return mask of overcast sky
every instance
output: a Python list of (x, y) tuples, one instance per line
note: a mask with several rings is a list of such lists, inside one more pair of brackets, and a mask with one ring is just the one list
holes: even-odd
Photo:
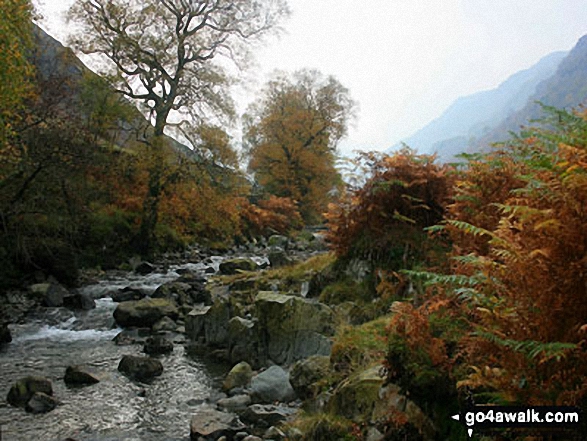
[[(344, 154), (354, 149), (371, 150), (384, 150), (407, 137), (441, 114), (456, 98), (482, 90), (494, 88), (515, 72), (529, 67), (549, 53), (560, 50), (570, 50), (581, 36), (587, 33), (587, 0), (289, 0), (293, 15), (284, 24), (285, 34), (257, 52), (258, 65), (253, 76), (259, 80), (259, 88), (273, 69), (292, 71), (303, 68), (314, 68), (326, 75), (334, 75), (350, 92), (359, 105), (358, 120), (340, 146)], [(61, 19), (62, 13), (73, 0), (41, 0), (39, 7), (45, 18), (41, 25), (63, 42), (67, 30)]]

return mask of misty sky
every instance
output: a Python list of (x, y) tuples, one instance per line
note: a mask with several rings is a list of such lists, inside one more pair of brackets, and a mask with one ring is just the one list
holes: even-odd
[[(275, 69), (291, 71), (303, 68), (315, 68), (327, 75), (333, 75), (350, 90), (352, 96), (359, 104), (358, 120), (340, 146), (344, 154), (354, 149), (371, 150), (384, 150), (407, 137), (438, 116), (458, 97), (495, 87), (513, 73), (531, 66), (544, 56), (557, 50), (570, 50), (581, 36), (587, 33), (587, 0), (288, 0), (293, 13), (284, 26), (286, 33), (278, 40), (273, 40), (264, 48), (256, 52), (258, 63), (251, 76), (259, 80), (259, 88), (267, 75)], [(37, 3), (45, 18), (41, 23), (51, 34), (63, 41), (67, 30), (59, 16), (73, 0), (45, 0)]]

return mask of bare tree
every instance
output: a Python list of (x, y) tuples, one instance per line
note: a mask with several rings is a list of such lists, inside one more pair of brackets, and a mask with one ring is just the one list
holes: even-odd
[[(162, 144), (161, 139), (166, 127), (189, 120), (201, 120), (210, 115), (231, 116), (233, 112), (232, 102), (228, 93), (230, 79), (225, 66), (220, 60), (230, 59), (240, 67), (248, 58), (252, 44), (276, 30), (281, 19), (289, 13), (285, 0), (80, 0), (71, 7), (69, 17), (81, 27), (71, 42), (73, 48), (87, 54), (99, 54), (105, 63), (106, 70), (118, 92), (139, 103), (147, 112), (154, 126), (154, 139), (150, 147), (155, 157), (161, 157)], [(155, 161), (150, 173), (147, 196), (144, 201), (140, 240), (145, 253), (152, 251), (154, 230), (157, 223), (159, 198), (163, 189), (163, 163)]]

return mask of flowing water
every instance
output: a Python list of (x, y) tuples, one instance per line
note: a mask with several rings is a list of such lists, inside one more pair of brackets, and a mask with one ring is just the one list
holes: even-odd
[[(159, 285), (178, 277), (177, 266), (166, 272), (142, 276), (127, 274), (102, 280), (96, 284), (81, 289), (97, 299), (97, 308), (89, 311), (71, 311), (61, 308), (45, 308), (22, 325), (11, 325), (13, 342), (0, 350), (0, 424), (2, 432), (1, 441), (56, 440), (62, 441), (67, 438), (98, 441), (131, 440), (160, 441), (189, 439), (189, 420), (196, 409), (213, 394), (224, 370), (187, 356), (182, 344), (176, 344), (172, 354), (160, 357), (164, 367), (163, 375), (149, 385), (132, 382), (116, 370), (119, 362), (124, 354), (141, 354), (141, 345), (117, 346), (111, 340), (121, 330), (116, 328), (112, 316), (116, 304), (108, 297), (102, 297), (108, 292), (127, 286), (139, 287), (147, 292), (155, 290)], [(8, 405), (4, 399), (14, 381), (28, 375), (41, 375), (49, 378), (53, 384), (54, 395), (62, 404), (48, 414), (34, 415)], [(98, 384), (81, 388), (68, 388), (63, 381), (65, 370), (68, 365), (83, 365), (98, 375), (101, 380)], [(185, 264), (180, 267), (193, 271), (202, 271), (206, 266), (199, 264)], [(218, 259), (212, 263), (217, 267)]]

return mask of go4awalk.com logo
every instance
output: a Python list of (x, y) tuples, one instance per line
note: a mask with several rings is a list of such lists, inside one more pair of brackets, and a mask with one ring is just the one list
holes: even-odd
[(562, 431), (567, 432), (571, 435), (578, 432), (584, 425), (582, 412), (579, 408), (567, 406), (537, 406), (531, 407), (476, 405), (469, 407), (461, 413), (451, 416), (455, 420), (466, 426), (469, 437), (473, 436), (474, 431), (486, 432), (501, 429), (531, 429), (535, 431), (545, 432)]

